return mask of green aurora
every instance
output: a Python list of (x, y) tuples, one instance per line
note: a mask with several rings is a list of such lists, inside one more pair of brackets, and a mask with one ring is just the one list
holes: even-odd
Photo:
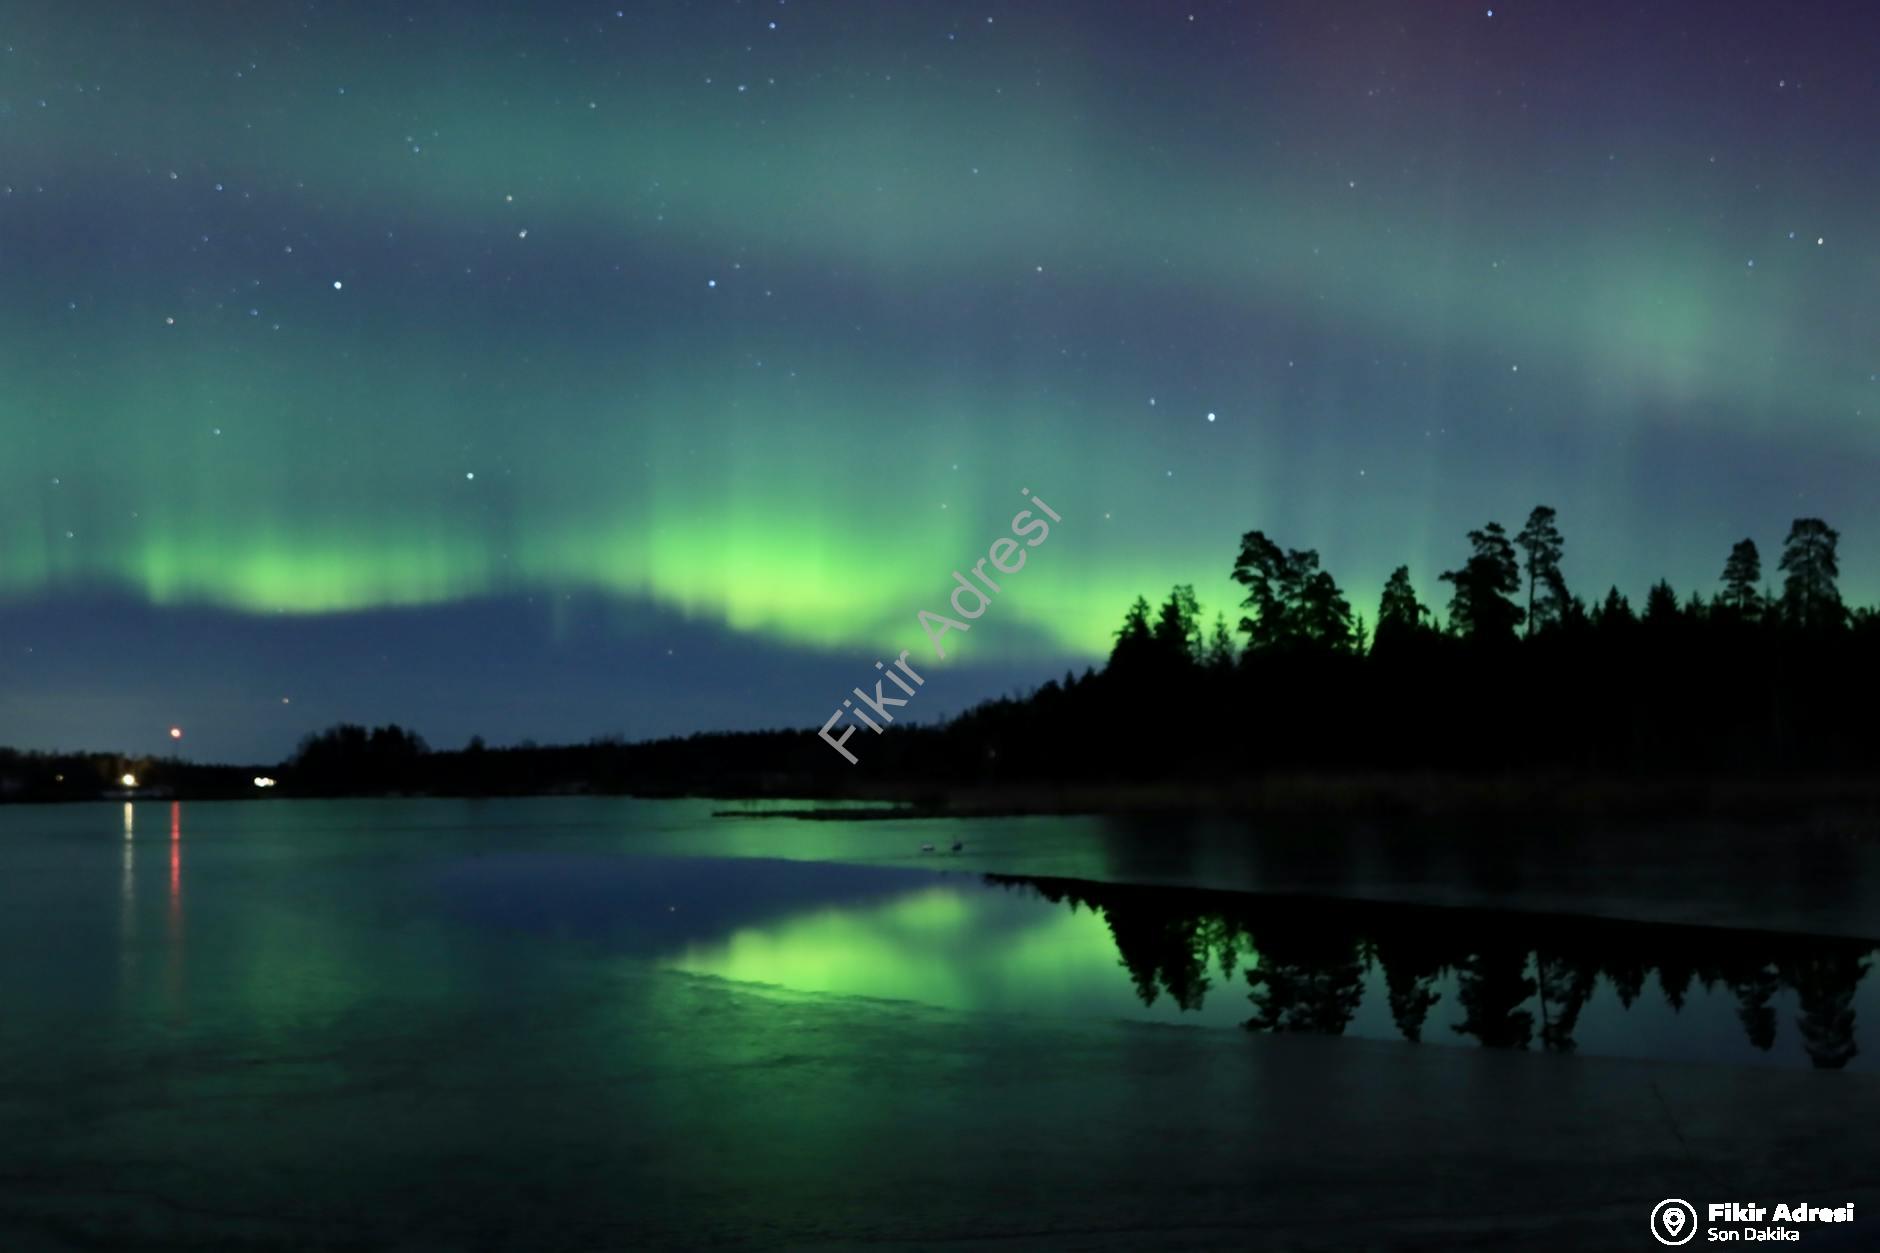
[(458, 24), (444, 8), (335, 9), (287, 26), (264, 13), (99, 17), (44, 3), (23, 11), (4, 54), (0, 410), (0, 600), (17, 607), (108, 588), (158, 607), (299, 616), (597, 593), (824, 654), (899, 649), (1032, 488), (1066, 518), (962, 654), (1100, 658), (1128, 601), (1184, 581), (1236, 618), (1227, 570), (1242, 530), (1319, 550), (1362, 612), (1400, 561), (1432, 601), (1470, 526), (1558, 506), (1576, 590), (1711, 587), (1731, 541), (1752, 533), (1771, 551), (1793, 515), (1820, 512), (1843, 530), (1849, 595), (1880, 591), (1880, 514), (1857, 469), (1875, 453), (1873, 161), (1847, 130), (1874, 94), (1827, 67), (1792, 84), (1774, 65), (1796, 36), (1727, 32), (1764, 53), (1739, 75), (1674, 93), (1698, 53), (1669, 17), (1638, 19), (1623, 57), (1536, 7), (1496, 16), (1369, 5), (1330, 25), (1306, 9), (1091, 14), (1075, 40), (1047, 8), (547, 8)]

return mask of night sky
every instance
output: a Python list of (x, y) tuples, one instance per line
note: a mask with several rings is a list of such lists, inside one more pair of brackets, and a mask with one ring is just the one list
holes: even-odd
[(1592, 600), (1614, 581), (1637, 601), (1656, 576), (1711, 592), (1733, 541), (1756, 537), (1769, 575), (1791, 518), (1819, 514), (1842, 530), (1843, 591), (1862, 604), (1880, 597), (1880, 340), (1878, 13), (1859, 3), (976, 3), (11, 5), (0, 76), (0, 743), (168, 751), (205, 759), (272, 760), (335, 719), (412, 724), (438, 746), (818, 724), (878, 659), (925, 645), (916, 624), (1036, 492), (1064, 517), (925, 687), (926, 717), (1099, 660), (1131, 598), (1194, 582), (1209, 618), (1236, 600), (1228, 575), (1243, 530), (1317, 550), (1367, 618), (1397, 563), (1440, 608), (1470, 527), (1558, 507), (1570, 587)]

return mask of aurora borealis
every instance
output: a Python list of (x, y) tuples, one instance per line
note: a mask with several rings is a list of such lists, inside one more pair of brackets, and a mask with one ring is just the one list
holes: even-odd
[(1880, 508), (1870, 487), (1880, 403), (1880, 253), (1874, 230), (1877, 17), (1855, 6), (1733, 4), (631, 4), (16, 6), (0, 40), (0, 743), (154, 749), (175, 722), (191, 755), (265, 759), (325, 720), (402, 720), (442, 743), (814, 724), (854, 670), (906, 645), (1028, 486), (1065, 514), (1050, 556), (951, 657), (936, 712), (1100, 658), (1129, 600), (1192, 581), (1208, 616), (1234, 602), (1227, 571), (1245, 529), (1318, 551), (1366, 616), (1399, 562), (1432, 602), (1470, 527), (1558, 507), (1574, 591), (1713, 588), (1731, 543), (1750, 534), (1772, 555), (1793, 516), (1822, 515), (1842, 531), (1843, 589), (1860, 603), (1880, 594)]

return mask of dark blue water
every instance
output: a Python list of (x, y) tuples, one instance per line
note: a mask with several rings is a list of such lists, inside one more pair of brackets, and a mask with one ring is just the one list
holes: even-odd
[[(0, 808), (0, 1229), (22, 1235), (19, 1247), (224, 1241), (233, 1246), (463, 1247), (475, 1229), (527, 1246), (551, 1196), (585, 1240), (674, 1238), (657, 1198), (687, 1188), (686, 1240), (709, 1240), (701, 1212), (744, 1234), (787, 1210), (812, 1230), (823, 1212), (809, 1203), (846, 1177), (891, 1191), (904, 1165), (881, 1160), (887, 1108), (966, 1135), (985, 1129), (987, 1093), (1040, 1066), (1065, 1080), (1070, 1108), (1132, 1108), (1147, 1037), (1116, 1033), (1129, 1021), (1198, 1027), (1196, 1077), (1251, 1046), (1244, 1032), (1369, 1038), (1402, 1049), (1668, 1059), (1735, 1068), (1863, 1069), (1862, 1033), (1876, 1018), (1871, 944), (1856, 939), (1099, 884), (1116, 850), (1083, 845), (1078, 824), (811, 823), (713, 818), (699, 803), (405, 801)], [(986, 845), (1037, 838), (1033, 860), (1070, 876), (988, 878)], [(734, 1185), (724, 1155), (736, 1154), (762, 1177)], [(966, 841), (961, 857), (918, 850)]]

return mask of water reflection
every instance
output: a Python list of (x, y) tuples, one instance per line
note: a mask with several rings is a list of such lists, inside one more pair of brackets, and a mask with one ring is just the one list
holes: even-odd
[[(138, 850), (137, 809), (129, 800), (122, 806), (122, 833), (118, 891), (119, 905), (117, 960), (120, 990), (130, 996), (149, 986), (141, 973), (146, 952), (161, 951), (161, 981), (154, 986), (161, 992), (163, 1005), (174, 1021), (186, 1011), (184, 995), (187, 981), (186, 916), (183, 888), (183, 802), (168, 802), (166, 856), (159, 864), (167, 871), (162, 898), (163, 914), (161, 929), (153, 928), (150, 913), (156, 902), (151, 898), (140, 909), (138, 887)], [(144, 873), (147, 879), (154, 869), (146, 855)], [(148, 845), (151, 836), (147, 828), (142, 841)]]
[(134, 861), (134, 810), (132, 802), (126, 801), (123, 806), (123, 841), (121, 896), (125, 913), (124, 924), (127, 933), (130, 925), (130, 911), (134, 910), (135, 898)]
[(172, 1015), (181, 1013), (185, 965), (184, 942), (184, 919), (181, 876), (182, 862), (181, 801), (171, 801), (169, 817), (169, 877), (167, 906), (165, 986)]
[(126, 800), (122, 808), (122, 848), (120, 892), (119, 939), (120, 986), (128, 988), (133, 981), (137, 953), (136, 945), (135, 814), (132, 802)]
[(1100, 913), (1144, 1005), (1166, 996), (1184, 1010), (1200, 1010), (1215, 980), (1242, 974), (1253, 1013), (1243, 1024), (1249, 1030), (1343, 1034), (1354, 1021), (1374, 976), (1380, 974), (1391, 1023), (1405, 1041), (1423, 1042), (1438, 1004), (1453, 996), (1450, 1032), (1487, 1047), (1573, 1052), (1583, 1014), (1602, 988), (1609, 990), (1622, 1013), (1632, 1011), (1655, 973), (1659, 995), (1674, 1015), (1683, 1012), (1695, 986), (1734, 998), (1736, 1019), (1751, 1046), (1768, 1053), (1778, 1040), (1777, 998), (1787, 993), (1795, 1002), (1794, 1029), (1811, 1064), (1837, 1070), (1856, 1057), (1854, 999), (1877, 946), (1867, 941), (1553, 916), (1109, 885), (1072, 880), (987, 876), (989, 882), (1033, 891), (1046, 900)]

